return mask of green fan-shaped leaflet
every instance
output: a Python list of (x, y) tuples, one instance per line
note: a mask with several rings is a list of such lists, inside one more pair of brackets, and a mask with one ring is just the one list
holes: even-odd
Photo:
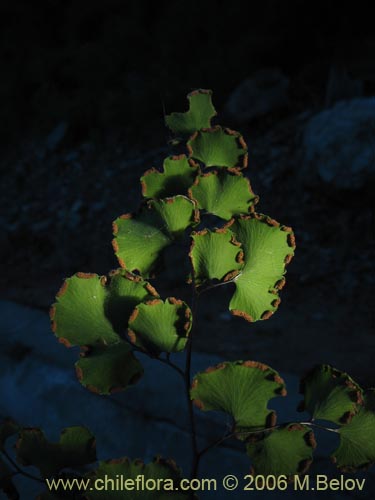
[(52, 443), (48, 441), (40, 429), (32, 428), (22, 430), (16, 445), (17, 455), (17, 459), (21, 464), (26, 466), (31, 465), (36, 467), (40, 470), (42, 477), (50, 477), (65, 468), (72, 468), (79, 467), (96, 462), (96, 457), (95, 438), (85, 427), (71, 427), (64, 429), (61, 433), (59, 443)]
[(290, 261), (294, 253), (295, 244), (293, 234), (290, 228), (283, 226), (268, 217), (257, 214), (251, 214), (247, 216), (243, 216), (232, 222), (231, 228), (236, 238), (242, 245), (245, 263), (240, 275), (235, 278), (236, 290), (228, 306), (232, 314), (242, 317), (249, 321), (255, 321), (268, 318), (276, 311), (280, 301), (277, 293), (285, 283), (284, 277), (286, 264)]
[(233, 216), (249, 212), (257, 201), (257, 197), (252, 191), (249, 180), (238, 173), (230, 173), (226, 171), (213, 171), (199, 176), (198, 176), (194, 184), (189, 190), (189, 196), (196, 201), (199, 209), (203, 209), (207, 212), (215, 215), (225, 220), (230, 220)]
[(157, 299), (140, 304), (136, 307), (129, 321), (129, 326), (128, 335), (132, 342), (139, 347), (154, 354), (158, 354), (161, 352), (177, 352), (183, 350), (186, 344), (192, 323), (192, 313), (188, 306), (182, 301), (171, 297), (164, 301)]
[(211, 97), (213, 92), (209, 90), (199, 89), (192, 92), (187, 96), (189, 103), (189, 110), (183, 113), (175, 112), (165, 117), (166, 124), (175, 134), (186, 135), (190, 135), (196, 131), (205, 128), (209, 128), (211, 125), (211, 120), (216, 114), (215, 108), (213, 106)]
[(261, 475), (266, 476), (270, 475), (277, 476), (284, 475), (290, 478), (297, 474), (302, 474), (306, 472), (312, 461), (313, 450), (316, 446), (313, 432), (307, 426), (299, 424), (288, 424), (267, 432), (252, 436), (247, 445), (247, 452), (252, 460), (252, 473), (255, 475)]
[(225, 362), (196, 375), (193, 381), (191, 392), (191, 397), (197, 407), (205, 411), (212, 410), (222, 411), (232, 416), (238, 431), (252, 430), (276, 425), (276, 413), (268, 408), (268, 401), (278, 395), (286, 395), (285, 384), (276, 371), (263, 364), (252, 361), (237, 361), (235, 362)]
[(349, 375), (334, 368), (328, 365), (318, 365), (311, 371), (307, 375), (301, 382), (301, 392), (304, 396), (304, 401), (300, 404), (299, 409), (308, 411), (314, 419), (327, 420), (339, 424), (347, 423), (358, 411), (362, 402), (362, 389), (353, 381)]
[(188, 189), (193, 183), (198, 169), (198, 165), (184, 155), (168, 157), (164, 160), (162, 173), (153, 168), (145, 172), (141, 178), (142, 192), (143, 196), (147, 198), (164, 198), (179, 194), (186, 194)]
[(142, 366), (132, 353), (129, 345), (121, 339), (120, 335), (126, 332), (129, 318), (136, 305), (157, 295), (156, 291), (145, 281), (123, 270), (118, 270), (111, 273), (110, 282), (107, 286), (107, 279), (94, 274), (78, 273), (65, 281), (57, 296), (57, 301), (51, 308), (52, 329), (61, 342), (66, 346), (77, 345), (84, 346), (81, 359), (76, 364), (77, 375), (83, 385), (93, 391), (103, 394), (107, 394), (115, 390), (124, 389), (130, 384), (134, 383), (143, 373)]
[(186, 228), (196, 224), (198, 220), (198, 213), (193, 202), (184, 196), (179, 195), (174, 197), (160, 200), (150, 200), (144, 208), (136, 215), (128, 214), (122, 216), (113, 223), (113, 230), (115, 237), (113, 241), (113, 246), (120, 265), (130, 271), (138, 271), (145, 277), (149, 276), (156, 265), (163, 249), (169, 245), (177, 238), (182, 235)]
[(76, 364), (76, 368), (77, 376), (83, 386), (92, 391), (103, 395), (107, 395), (124, 389), (130, 385), (134, 384), (143, 375), (143, 369), (139, 362), (134, 356), (131, 348), (128, 343), (122, 341), (105, 347), (96, 347), (82, 351), (80, 359)]
[[(127, 489), (116, 489), (105, 491), (94, 490), (86, 493), (87, 500), (134, 500), (138, 499), (145, 500), (187, 500), (192, 497), (187, 493), (177, 491), (180, 481), (180, 471), (174, 462), (157, 457), (152, 463), (145, 464), (140, 460), (131, 461), (126, 458), (101, 462), (96, 470), (88, 475), (93, 480), (109, 478), (123, 478), (126, 483)], [(142, 485), (139, 481), (143, 481)]]
[(120, 338), (119, 333), (126, 331), (128, 318), (136, 305), (142, 301), (157, 295), (156, 291), (146, 282), (139, 278), (123, 270), (112, 273), (109, 285), (107, 285), (107, 279), (94, 274), (78, 273), (71, 277), (66, 279), (56, 297), (57, 301), (51, 309), (52, 328), (59, 340), (66, 345), (83, 345), (87, 346), (108, 345), (119, 342)]
[(247, 153), (247, 147), (243, 137), (239, 133), (226, 128), (224, 129), (218, 126), (212, 128), (199, 131), (194, 134), (187, 143), (188, 150), (191, 157), (202, 162), (207, 167), (219, 167), (235, 169), (241, 169), (246, 167), (248, 158)]
[(351, 472), (355, 471), (359, 469), (366, 468), (375, 463), (375, 389), (369, 389), (364, 396), (364, 405), (360, 407), (357, 413), (348, 424), (344, 425), (339, 429), (340, 441), (339, 446), (332, 455), (332, 459), (341, 470)]
[(242, 258), (243, 254), (239, 244), (235, 239), (233, 233), (227, 228), (223, 228), (212, 231), (206, 229), (199, 232), (193, 232), (191, 235), (193, 241), (189, 255), (191, 259), (196, 287), (201, 286), (204, 282), (215, 279), (220, 280), (227, 281), (235, 276), (243, 266)]

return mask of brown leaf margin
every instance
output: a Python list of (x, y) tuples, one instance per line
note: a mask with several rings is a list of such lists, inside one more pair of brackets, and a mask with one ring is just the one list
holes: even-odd
[[(255, 368), (265, 373), (265, 380), (272, 381), (280, 385), (274, 390), (275, 394), (284, 397), (288, 394), (287, 393), (285, 382), (273, 368), (263, 363), (251, 360), (245, 361), (233, 361), (235, 362), (228, 361), (222, 362), (216, 365), (208, 367), (204, 372), (201, 372), (194, 377), (191, 386), (191, 391), (199, 386), (198, 376), (201, 374), (208, 374), (216, 371), (225, 369), (228, 365), (243, 366), (249, 368)], [(266, 421), (266, 427), (272, 427), (276, 425), (277, 417), (276, 412), (271, 409)], [(200, 399), (191, 398), (194, 405), (199, 409), (206, 412), (204, 404)]]
[[(256, 219), (272, 227), (275, 227), (287, 233), (287, 244), (294, 252), (296, 248), (296, 242), (293, 230), (288, 226), (283, 225), (266, 215), (254, 212), (249, 214), (243, 214), (238, 217), (231, 219), (228, 224), (232, 224), (237, 220), (245, 220)], [(278, 295), (272, 303), (272, 305), (276, 308), (273, 312), (272, 310), (264, 311), (262, 315), (261, 320), (269, 319), (277, 310), (281, 302), (281, 299), (278, 294), (286, 284), (286, 279), (284, 276), (276, 282), (270, 291), (273, 294)], [(253, 317), (244, 311), (232, 309), (230, 311), (232, 315), (240, 317), (251, 323), (255, 321)], [(286, 272), (286, 267), (291, 261), (295, 253), (291, 253), (286, 256), (284, 262), (284, 272)]]
[[(186, 144), (187, 150), (190, 158), (196, 159), (194, 156), (194, 152), (193, 148), (191, 144), (197, 137), (201, 133), (214, 133), (221, 130), (228, 135), (232, 136), (236, 138), (237, 146), (244, 150), (243, 153), (239, 153), (238, 158), (238, 164), (234, 167), (218, 167), (223, 168), (230, 172), (236, 173), (248, 167), (248, 148), (246, 143), (242, 135), (237, 131), (218, 125), (212, 127), (208, 128), (204, 128), (198, 131), (191, 135)], [(202, 161), (205, 168), (214, 168), (214, 166), (207, 167)]]

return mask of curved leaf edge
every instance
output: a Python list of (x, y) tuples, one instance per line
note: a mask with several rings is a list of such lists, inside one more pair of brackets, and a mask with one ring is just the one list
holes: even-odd
[[(66, 338), (56, 336), (57, 324), (55, 320), (56, 306), (59, 298), (63, 296), (67, 291), (70, 279), (74, 277), (81, 279), (99, 279), (101, 285), (105, 288), (108, 283), (108, 279), (120, 274), (131, 281), (138, 283), (144, 283), (146, 289), (150, 295), (159, 298), (159, 294), (151, 284), (146, 281), (140, 276), (123, 269), (116, 269), (109, 272), (107, 276), (94, 273), (81, 272), (77, 272), (70, 277), (65, 278), (60, 288), (56, 294), (57, 302), (52, 304), (49, 310), (49, 314), (51, 329), (58, 341), (68, 348), (75, 347), (74, 345), (69, 342)], [(81, 347), (87, 347), (89, 346), (83, 345)]]
[[(329, 371), (332, 378), (342, 378), (342, 385), (352, 390), (350, 392), (354, 406), (353, 411), (348, 411), (342, 415), (340, 421), (342, 426), (343, 425), (350, 423), (353, 417), (357, 414), (358, 406), (361, 407), (364, 405), (363, 392), (362, 388), (345, 372), (339, 370), (328, 364), (317, 364), (303, 376), (300, 382), (299, 391), (300, 394), (304, 395), (306, 383), (307, 379), (314, 375), (314, 373), (321, 369)], [(305, 411), (305, 402), (303, 399), (299, 404), (297, 408), (298, 411)]]
[[(296, 247), (296, 243), (294, 233), (290, 226), (283, 225), (267, 215), (255, 212), (253, 213), (241, 215), (230, 220), (228, 223), (232, 225), (235, 221), (239, 219), (243, 220), (256, 219), (272, 227), (276, 227), (285, 232), (288, 233), (287, 240), (288, 245), (291, 249), (292, 253), (286, 255), (284, 262), (284, 275), (286, 272), (286, 267), (289, 265), (293, 258)], [(277, 297), (273, 302), (272, 305), (276, 309), (272, 311), (270, 310), (264, 312), (261, 318), (263, 320), (269, 319), (277, 310), (281, 302), (281, 298)], [(251, 323), (255, 321), (250, 315), (243, 311), (235, 309), (230, 309), (231, 314), (242, 318)], [(286, 283), (286, 278), (284, 276), (274, 284), (271, 293), (278, 295), (278, 292), (282, 290)], [(243, 259), (246, 263), (246, 254)]]
[[(267, 376), (267, 380), (272, 381), (279, 384), (280, 387), (274, 391), (275, 395), (285, 397), (287, 394), (286, 385), (284, 380), (274, 369), (263, 363), (251, 360), (239, 360), (235, 361), (225, 361), (213, 366), (208, 367), (207, 369), (197, 374), (193, 379), (191, 387), (191, 390), (195, 389), (199, 383), (197, 378), (199, 374), (211, 373), (215, 371), (224, 369), (228, 365), (233, 364), (237, 366), (242, 366), (250, 368), (256, 368), (264, 372), (270, 372)], [(266, 426), (271, 427), (275, 426), (277, 421), (277, 416), (276, 411), (271, 410), (267, 418)], [(211, 411), (206, 409), (204, 403), (198, 399), (192, 398), (193, 404), (199, 409), (203, 411)], [(243, 440), (239, 434), (237, 439)], [(249, 434), (252, 432), (249, 428)]]
[[(301, 431), (306, 430), (306, 433), (304, 435), (304, 440), (307, 446), (308, 446), (315, 450), (317, 446), (317, 444), (313, 430), (307, 425), (298, 423), (286, 423), (281, 425), (274, 429), (268, 430), (263, 433), (250, 435), (248, 439), (246, 440), (246, 444), (255, 444), (263, 439), (268, 435), (273, 432), (277, 430), (281, 430), (286, 429), (289, 431)], [(297, 475), (303, 475), (307, 473), (313, 463), (313, 459), (305, 459), (300, 461), (297, 471)], [(253, 465), (250, 468), (250, 474), (255, 477), (258, 473)], [(289, 483), (293, 482), (296, 474), (291, 474), (293, 475), (288, 475), (286, 479)]]
[[(219, 125), (216, 125), (208, 128), (204, 128), (192, 134), (186, 144), (187, 150), (190, 158), (196, 159), (194, 156), (194, 152), (193, 148), (191, 144), (197, 137), (200, 132), (207, 133), (214, 133), (221, 130), (228, 135), (235, 137), (237, 141), (237, 145), (244, 151), (238, 154), (239, 160), (239, 165), (232, 167), (220, 167), (226, 169), (227, 171), (235, 173), (240, 171), (248, 167), (248, 148), (246, 143), (241, 133), (226, 127), (223, 127)], [(215, 168), (215, 166), (209, 167), (205, 165), (203, 161), (201, 163), (203, 164), (205, 169), (210, 168)]]
[[(209, 233), (209, 232), (219, 234), (227, 234), (229, 229), (231, 236), (230, 243), (235, 246), (239, 247), (239, 251), (236, 257), (236, 262), (242, 265), (244, 262), (244, 251), (240, 248), (241, 244), (236, 238), (235, 234), (230, 231), (230, 227), (231, 227), (235, 220), (236, 219), (232, 219), (219, 228), (216, 228), (212, 230), (205, 228), (199, 231), (193, 231), (190, 235), (192, 239), (188, 256), (190, 260), (192, 268), (192, 275), (194, 275), (194, 266), (192, 258), (193, 250), (195, 245), (194, 236), (203, 236)], [(241, 269), (237, 270), (231, 270), (222, 278), (221, 282), (228, 282), (234, 280), (236, 276), (240, 275)], [(205, 284), (203, 283), (196, 284), (196, 288), (199, 288)], [(188, 282), (189, 283), (193, 282), (192, 281), (191, 277)]]

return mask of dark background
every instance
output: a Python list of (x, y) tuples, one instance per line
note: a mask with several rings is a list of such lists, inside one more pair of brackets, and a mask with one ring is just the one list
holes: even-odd
[[(358, 3), (275, 1), (250, 2), (196, 1), (40, 1), (2, 0), (0, 9), (1, 195), (1, 297), (47, 310), (63, 278), (79, 270), (103, 273), (117, 266), (111, 250), (111, 222), (120, 214), (135, 209), (140, 199), (139, 175), (148, 168), (160, 166), (163, 158), (174, 151), (168, 145), (169, 132), (164, 125), (163, 112), (186, 110), (186, 94), (194, 88), (211, 88), (214, 92), (214, 102), (220, 116), (234, 88), (260, 68), (278, 68), (289, 79), (288, 104), (238, 125), (224, 113), (219, 122), (242, 131), (249, 145), (250, 161), (248, 172), (255, 192), (262, 198), (258, 209), (295, 229), (298, 249), (288, 272), (288, 282), (279, 312), (268, 321), (251, 325), (225, 314), (226, 291), (218, 290), (200, 310), (201, 331), (195, 348), (218, 353), (230, 359), (245, 358), (261, 360), (280, 370), (300, 374), (317, 362), (328, 362), (348, 371), (365, 385), (374, 385), (373, 270), (371, 182), (355, 190), (341, 191), (322, 184), (305, 184), (298, 175), (303, 156), (301, 138), (307, 118), (327, 108), (327, 86), (331, 67), (339, 64), (351, 78), (362, 81), (362, 96), (372, 96), (375, 91), (375, 38), (372, 15)], [(171, 270), (168, 284), (174, 294), (184, 295)]]

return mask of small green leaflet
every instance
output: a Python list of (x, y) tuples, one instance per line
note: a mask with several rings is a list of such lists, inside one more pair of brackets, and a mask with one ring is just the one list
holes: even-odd
[(166, 125), (171, 129), (173, 133), (187, 136), (193, 134), (194, 132), (203, 128), (209, 128), (211, 125), (211, 120), (216, 114), (215, 108), (213, 107), (211, 97), (213, 92), (209, 90), (199, 89), (188, 94), (189, 108), (188, 112), (181, 113), (175, 112), (165, 117)]
[(218, 167), (234, 169), (241, 169), (247, 167), (248, 156), (246, 143), (240, 133), (231, 130), (217, 126), (212, 128), (199, 131), (192, 136), (187, 143), (187, 147), (191, 158), (201, 161), (205, 167)]
[(137, 346), (157, 356), (161, 352), (177, 352), (183, 350), (185, 347), (192, 323), (192, 314), (190, 309), (183, 301), (170, 297), (164, 301), (157, 299), (140, 304), (136, 307), (129, 321), (129, 326), (128, 335), (131, 341)]
[(236, 430), (240, 432), (272, 426), (276, 424), (276, 413), (268, 408), (269, 399), (286, 394), (285, 384), (277, 372), (264, 364), (252, 361), (237, 361), (235, 362), (225, 362), (207, 369), (206, 372), (198, 373), (194, 378), (191, 391), (191, 398), (196, 406), (204, 411), (214, 410), (224, 412), (232, 416), (235, 422)]
[(237, 172), (231, 173), (222, 169), (222, 171), (214, 171), (198, 176), (194, 184), (189, 190), (189, 196), (196, 201), (199, 209), (203, 209), (207, 212), (215, 215), (225, 220), (230, 220), (233, 216), (248, 213), (259, 199), (252, 191), (249, 180)]
[(284, 475), (290, 478), (297, 474), (302, 474), (306, 472), (312, 462), (313, 449), (316, 445), (313, 433), (309, 427), (299, 424), (287, 424), (273, 430), (251, 436), (247, 444), (247, 452), (252, 460), (252, 475), (277, 476)]
[(334, 368), (328, 365), (318, 365), (311, 371), (307, 375), (301, 382), (301, 392), (304, 396), (304, 400), (298, 409), (308, 411), (314, 419), (328, 420), (337, 424), (348, 423), (361, 407), (362, 403), (362, 390), (359, 386), (349, 375)]
[(375, 389), (368, 389), (364, 395), (364, 405), (360, 406), (357, 413), (352, 417), (351, 421), (339, 428), (340, 442), (339, 446), (332, 455), (333, 460), (339, 468), (345, 472), (353, 472), (359, 469), (366, 468), (375, 463)]
[(224, 282), (231, 279), (238, 274), (243, 266), (243, 253), (232, 232), (228, 228), (224, 228), (211, 231), (206, 229), (199, 232), (193, 232), (191, 235), (193, 241), (189, 254), (191, 259), (194, 275), (195, 284), (198, 288), (207, 281), (216, 279)]
[(142, 192), (143, 196), (147, 198), (163, 198), (181, 194), (186, 195), (189, 187), (193, 184), (198, 169), (198, 165), (184, 155), (168, 157), (164, 160), (162, 173), (153, 168), (145, 172), (141, 178)]
[(131, 347), (125, 342), (121, 341), (103, 348), (102, 346), (82, 350), (80, 359), (76, 364), (76, 370), (77, 376), (82, 385), (93, 392), (103, 395), (108, 395), (123, 390), (138, 381), (143, 373), (143, 369), (140, 363), (134, 356)]
[(149, 277), (156, 265), (164, 248), (171, 244), (176, 239), (183, 235), (186, 228), (197, 224), (199, 218), (199, 214), (191, 200), (184, 196), (179, 195), (174, 197), (160, 200), (150, 200), (137, 215), (127, 214), (117, 219), (113, 224), (113, 230), (115, 237), (113, 241), (113, 246), (120, 265), (129, 271), (138, 271), (145, 277)]

